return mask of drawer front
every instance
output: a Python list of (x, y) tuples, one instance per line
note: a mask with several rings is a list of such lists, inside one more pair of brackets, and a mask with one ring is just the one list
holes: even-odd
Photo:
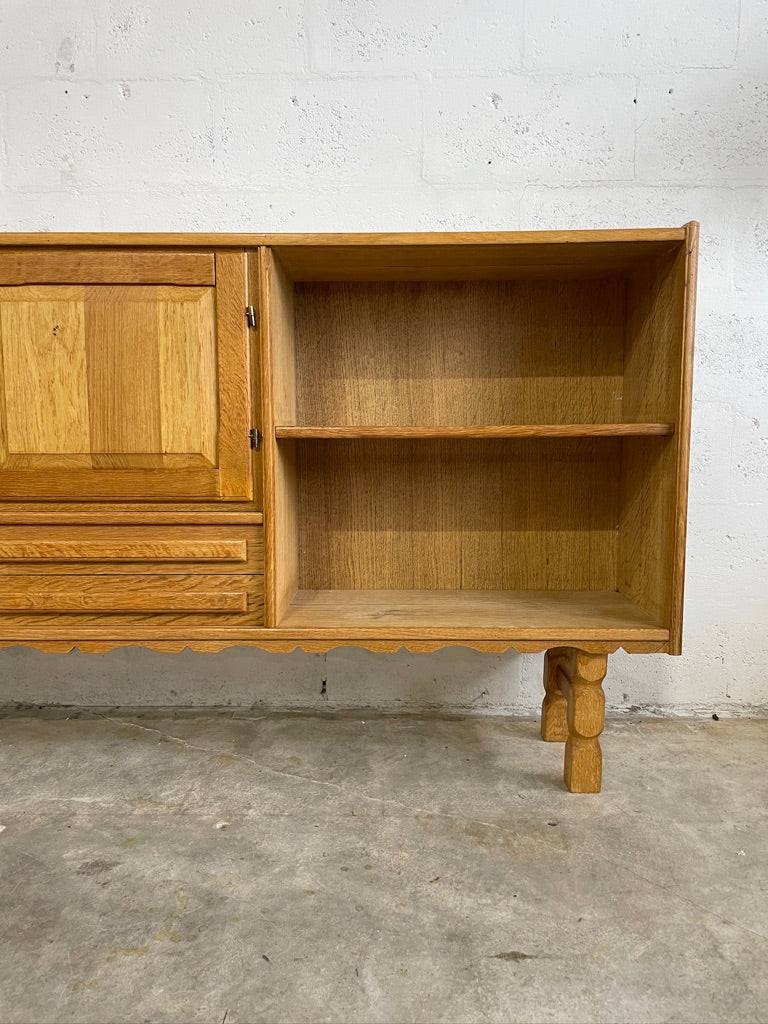
[(189, 624), (202, 625), (258, 625), (263, 623), (263, 577), (250, 575), (129, 575), (107, 576), (82, 575), (72, 576), (19, 575), (0, 578), (0, 614), (4, 626), (73, 625), (77, 626), (146, 624), (157, 625)]
[(207, 526), (6, 526), (0, 527), (0, 576), (39, 574), (49, 575), (216, 574), (262, 574), (264, 570), (263, 545), (263, 527), (259, 525)]

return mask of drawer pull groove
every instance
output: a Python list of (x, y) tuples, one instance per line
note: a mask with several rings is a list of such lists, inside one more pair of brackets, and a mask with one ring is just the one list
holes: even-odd
[(222, 562), (243, 563), (247, 562), (247, 544), (245, 540), (193, 542), (179, 540), (135, 543), (108, 543), (72, 541), (48, 541), (0, 543), (0, 562), (72, 561), (77, 562)]
[(0, 599), (0, 612), (63, 613), (84, 613), (97, 612), (103, 614), (142, 613), (185, 613), (194, 612), (219, 613), (248, 612), (248, 594), (242, 590), (229, 591), (163, 592), (128, 594), (121, 596), (79, 591), (64, 592), (34, 591), (12, 595), (3, 595)]

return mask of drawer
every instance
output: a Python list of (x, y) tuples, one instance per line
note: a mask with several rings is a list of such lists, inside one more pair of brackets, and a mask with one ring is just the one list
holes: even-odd
[(97, 625), (103, 621), (105, 625), (145, 623), (157, 625), (179, 623), (221, 625), (225, 624), (256, 625), (263, 623), (263, 577), (248, 575), (81, 575), (69, 577), (45, 575), (8, 576), (0, 578), (0, 614), (4, 626), (54, 624)]
[(264, 570), (263, 545), (263, 527), (259, 525), (205, 526), (4, 526), (0, 527), (0, 576), (39, 574), (70, 575), (131, 574), (262, 574)]

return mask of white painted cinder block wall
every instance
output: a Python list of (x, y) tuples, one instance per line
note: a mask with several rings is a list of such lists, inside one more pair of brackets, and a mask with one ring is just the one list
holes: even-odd
[[(166, 230), (283, 231), (580, 228), (678, 225), (693, 217), (702, 223), (684, 656), (612, 656), (606, 688), (611, 710), (743, 713), (768, 707), (768, 4), (765, 0), (321, 0), (0, 0), (0, 228), (4, 230)], [(270, 655), (238, 648), (218, 655), (163, 655), (131, 648), (102, 655), (50, 655), (15, 647), (0, 655), (0, 703), (193, 704), (464, 709), (527, 712), (539, 707), (541, 656), (491, 655), (452, 649), (432, 655), (376, 655), (344, 648), (327, 655)]]

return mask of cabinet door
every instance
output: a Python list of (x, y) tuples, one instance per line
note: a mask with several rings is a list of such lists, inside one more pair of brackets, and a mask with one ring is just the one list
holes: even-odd
[(252, 498), (252, 461), (249, 435), (251, 410), (244, 252), (182, 252), (62, 250), (0, 252), (0, 500), (240, 500)]

